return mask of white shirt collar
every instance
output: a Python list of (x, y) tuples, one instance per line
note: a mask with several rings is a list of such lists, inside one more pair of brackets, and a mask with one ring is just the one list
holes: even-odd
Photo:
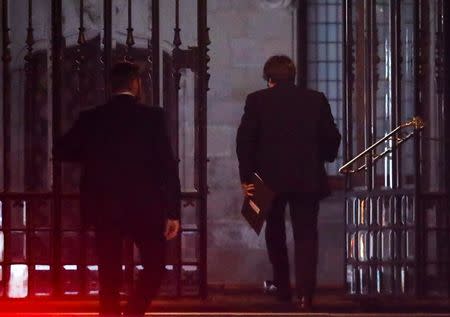
[(125, 91), (121, 92), (114, 94), (114, 96), (125, 95), (129, 95), (134, 97), (134, 93), (133, 95), (130, 91)]

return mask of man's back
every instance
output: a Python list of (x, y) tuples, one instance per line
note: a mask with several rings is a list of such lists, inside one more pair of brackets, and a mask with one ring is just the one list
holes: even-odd
[(131, 97), (125, 95), (114, 98), (109, 104), (97, 108), (85, 114), (85, 120), (91, 135), (86, 140), (82, 162), (85, 168), (85, 175), (83, 175), (83, 190), (115, 194), (116, 190), (123, 192), (133, 192), (154, 185), (160, 184), (162, 175), (159, 174), (163, 158), (160, 148), (166, 136), (161, 131), (163, 116), (160, 108), (148, 108), (133, 102)]
[[(326, 194), (328, 190), (326, 183), (323, 161), (331, 161), (335, 158), (340, 140), (340, 136), (334, 124), (328, 103), (323, 94), (312, 90), (302, 89), (290, 84), (285, 83), (250, 94), (247, 98), (245, 113), (238, 131), (237, 150), (240, 165), (241, 175), (245, 178), (250, 169), (259, 172), (263, 178), (276, 192), (300, 192)], [(253, 162), (246, 158), (254, 156)]]
[(150, 209), (156, 206), (161, 206), (154, 212), (163, 213), (172, 213), (175, 219), (179, 211), (177, 204), (179, 197), (179, 182), (176, 162), (173, 156), (165, 129), (163, 112), (161, 108), (149, 107), (138, 104), (131, 95), (118, 95), (105, 105), (83, 112), (73, 127), (58, 143), (55, 148), (55, 157), (68, 161), (75, 161), (81, 163), (82, 169), (80, 184), (81, 200), (83, 212), (88, 222), (96, 223), (98, 216), (97, 204), (99, 200), (104, 199), (115, 202), (119, 205), (128, 204), (135, 207), (129, 209), (130, 215), (154, 217), (150, 214)]

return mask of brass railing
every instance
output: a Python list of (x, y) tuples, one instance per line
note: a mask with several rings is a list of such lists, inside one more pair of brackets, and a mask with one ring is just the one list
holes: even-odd
[[(423, 120), (419, 117), (415, 117), (410, 120), (400, 125), (373, 144), (357, 155), (352, 159), (344, 164), (339, 170), (340, 173), (346, 174), (355, 173), (367, 169), (367, 162), (360, 166), (356, 168), (352, 168), (353, 164), (357, 161), (368, 156), (372, 156), (372, 164), (373, 164), (380, 159), (392, 151), (395, 145), (396, 147), (400, 145), (412, 137), (415, 133), (415, 132), (424, 128), (424, 124)], [(376, 154), (372, 154), (372, 152), (377, 146), (389, 140), (396, 142), (386, 149), (382, 153)], [(414, 130), (405, 135), (398, 135), (402, 132), (408, 128), (412, 128)]]

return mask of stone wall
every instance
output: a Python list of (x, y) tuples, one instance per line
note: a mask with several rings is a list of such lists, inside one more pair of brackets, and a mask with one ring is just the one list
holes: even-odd
[[(243, 111), (246, 94), (266, 87), (262, 77), (262, 67), (267, 58), (274, 54), (284, 54), (295, 57), (295, 12), (291, 7), (282, 5), (271, 8), (258, 0), (209, 0), (208, 5), (208, 23), (211, 29), (210, 34), (211, 40), (210, 85), (211, 89), (208, 96), (208, 154), (210, 161), (208, 171), (208, 178), (210, 193), (208, 199), (208, 278), (210, 284), (241, 285), (258, 285), (265, 279), (271, 278), (271, 269), (265, 247), (264, 232), (258, 237), (248, 226), (240, 215), (242, 201), (235, 148), (235, 136)], [(320, 242), (318, 278), (319, 286), (340, 287), (343, 283), (344, 274), (343, 265), (344, 245), (343, 202), (342, 195), (336, 195), (322, 202), (319, 222)], [(293, 246), (292, 233), (288, 224), (288, 242), (291, 252)]]

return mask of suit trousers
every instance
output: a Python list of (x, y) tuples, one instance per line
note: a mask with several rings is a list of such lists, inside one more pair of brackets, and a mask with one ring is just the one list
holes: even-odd
[(316, 285), (316, 274), (318, 241), (317, 222), (319, 207), (319, 199), (308, 195), (296, 193), (283, 193), (276, 196), (272, 207), (267, 216), (265, 234), (266, 242), (269, 258), (273, 268), (273, 280), (279, 291), (279, 295), (289, 295), (291, 291), (288, 254), (286, 242), (285, 213), (286, 204), (289, 203), (291, 220), (293, 231), (295, 250), (295, 269), (297, 296), (312, 296)]
[(148, 232), (126, 233), (113, 227), (109, 228), (103, 226), (96, 231), (96, 238), (99, 260), (99, 278), (100, 290), (99, 294), (100, 316), (120, 316), (120, 291), (122, 283), (122, 249), (124, 238), (130, 238), (135, 244), (140, 253), (140, 257), (143, 268), (133, 288), (130, 292), (128, 301), (125, 311), (125, 316), (144, 316), (146, 310), (152, 299), (156, 296), (161, 284), (163, 276), (165, 263), (165, 241), (163, 237), (157, 238), (148, 234)]

